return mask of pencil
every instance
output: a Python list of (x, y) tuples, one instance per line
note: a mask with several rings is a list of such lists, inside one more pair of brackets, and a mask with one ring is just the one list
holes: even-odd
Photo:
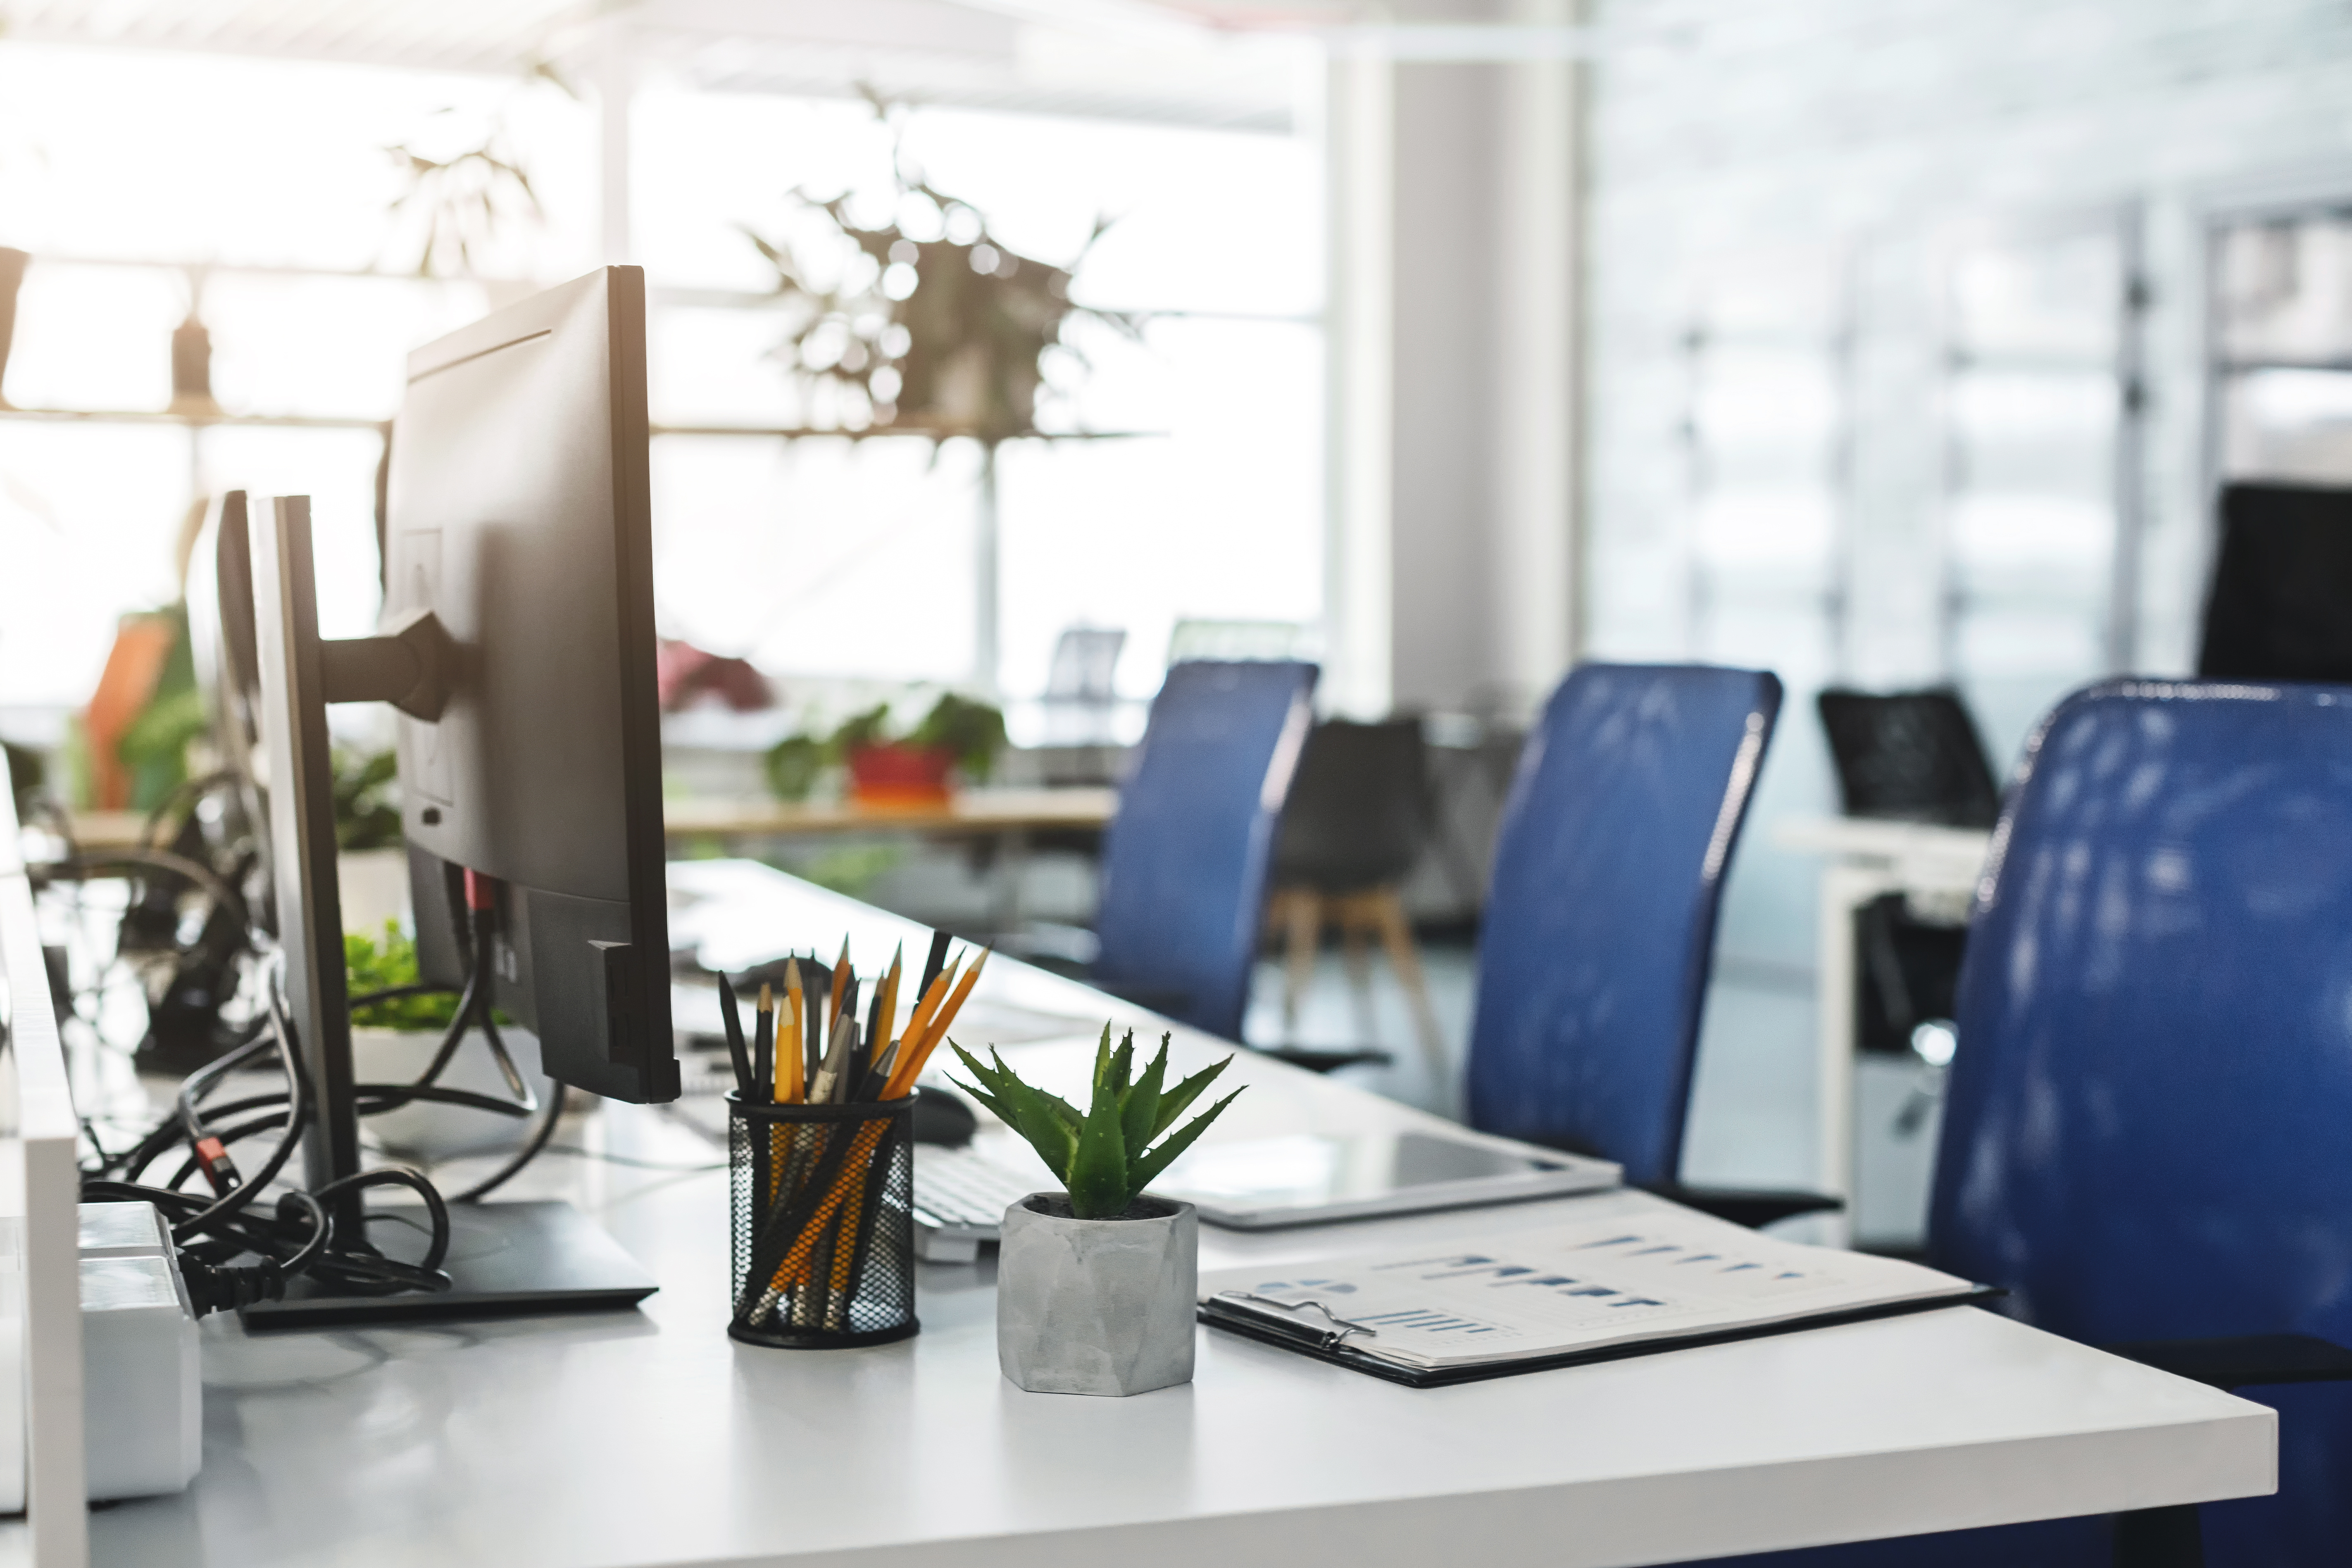
[(845, 932), (839, 956), (832, 971), (828, 1012), (823, 1022), (825, 1032), (821, 1039), (829, 1042), (832, 1030), (840, 1015), (848, 983), (855, 975), (850, 962), (850, 939)]
[(929, 1021), (945, 1003), (954, 987), (961, 960), (950, 964), (943, 973), (930, 983), (909, 1020), (902, 1038), (901, 1060), (918, 1044), (928, 1028)]
[(991, 953), (984, 950), (924, 1031), (923, 1038), (903, 1049), (884, 1092), (885, 1100), (900, 1098), (909, 1089), (931, 1052), (935, 1049), (970, 994)]
[(881, 998), (880, 1030), (874, 1035), (870, 1042), (871, 1047), (877, 1052), (896, 1037), (897, 1007), (903, 968), (903, 942), (894, 955), (882, 986)]
[(773, 1097), (780, 1103), (800, 1103), (803, 1089), (803, 1034), (805, 1027), (805, 995), (796, 958), (788, 961), (785, 977), (787, 1005), (774, 1065)]

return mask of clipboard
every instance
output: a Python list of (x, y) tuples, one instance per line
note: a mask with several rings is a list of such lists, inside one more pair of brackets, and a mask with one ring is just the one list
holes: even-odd
[(1981, 1305), (2009, 1294), (2003, 1288), (1978, 1285), (1965, 1292), (1854, 1308), (1763, 1324), (1744, 1325), (1592, 1348), (1441, 1368), (1415, 1367), (1372, 1355), (1347, 1342), (1355, 1335), (1370, 1331), (1335, 1316), (1319, 1302), (1301, 1303), (1320, 1314), (1320, 1323), (1271, 1310), (1254, 1310), (1226, 1291), (1198, 1304), (1196, 1320), (1211, 1327), (1408, 1387), (1433, 1388), (1612, 1361), (1683, 1349), (1773, 1336), (1822, 1327), (1884, 1319), (1963, 1305)]

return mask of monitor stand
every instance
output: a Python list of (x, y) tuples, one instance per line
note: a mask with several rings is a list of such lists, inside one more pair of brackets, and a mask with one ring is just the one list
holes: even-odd
[[(653, 1292), (657, 1286), (605, 1232), (568, 1204), (558, 1201), (449, 1205), (452, 1242), (442, 1268), (456, 1282), (449, 1291), (361, 1296), (341, 1295), (302, 1278), (289, 1282), (283, 1300), (246, 1306), (239, 1315), (249, 1329), (305, 1328), (510, 1315), (593, 1308), (627, 1309)], [(421, 1261), (427, 1247), (424, 1211), (420, 1205), (378, 1207), (371, 1234), (383, 1255), (409, 1264)]]
[[(319, 637), (309, 498), (279, 496), (249, 508), (248, 520), (272, 878), (288, 1008), (317, 1110), (302, 1141), (305, 1184), (314, 1190), (361, 1169), (341, 915), (327, 707), (330, 702), (387, 701), (419, 718), (436, 719), (446, 694), (442, 673), (449, 665), (437, 624), (413, 616), (390, 636), (327, 643)], [(247, 1308), (243, 1316), (255, 1326), (347, 1324), (629, 1307), (656, 1289), (642, 1268), (586, 1216), (560, 1201), (451, 1205), (452, 1244), (444, 1267), (457, 1283), (450, 1291), (357, 1296), (328, 1294), (300, 1279), (289, 1282), (285, 1300)], [(330, 1220), (343, 1246), (373, 1244), (387, 1255), (413, 1262), (422, 1257), (425, 1239), (410, 1226), (369, 1221), (401, 1209), (368, 1209), (356, 1191), (330, 1205)]]

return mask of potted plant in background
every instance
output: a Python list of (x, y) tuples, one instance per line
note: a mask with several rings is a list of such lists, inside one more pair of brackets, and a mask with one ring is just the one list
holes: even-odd
[(805, 800), (827, 767), (845, 767), (850, 798), (865, 806), (909, 808), (945, 805), (951, 797), (955, 775), (973, 783), (986, 779), (1006, 741), (1003, 716), (996, 707), (950, 692), (942, 694), (919, 721), (903, 735), (892, 735), (891, 705), (884, 702), (853, 716), (822, 739), (803, 732), (786, 737), (767, 753), (766, 771), (772, 789), (782, 800)]
[[(1076, 257), (1059, 266), (1015, 252), (992, 233), (980, 210), (914, 173), (900, 143), (891, 153), (896, 191), (889, 221), (868, 228), (853, 220), (854, 199), (846, 193), (824, 200), (793, 190), (801, 240), (743, 231), (777, 274), (777, 292), (793, 307), (793, 325), (776, 353), (802, 384), (849, 395), (834, 412), (845, 427), (887, 426), (940, 437), (969, 436), (991, 451), (1002, 441), (1036, 433), (1034, 416), (1047, 354), (1059, 351), (1083, 370), (1087, 361), (1065, 331), (1074, 321), (1092, 320), (1139, 342), (1143, 317), (1076, 304), (1070, 297), (1075, 272), (1110, 223), (1099, 218)], [(893, 105), (869, 93), (876, 114), (897, 129)], [(909, 214), (929, 214), (908, 227)]]
[(977, 1086), (958, 1084), (1026, 1140), (1064, 1184), (1065, 1192), (1032, 1194), (1008, 1208), (1003, 1221), (998, 1272), (997, 1342), (1003, 1376), (1028, 1392), (1127, 1396), (1190, 1381), (1193, 1373), (1198, 1226), (1192, 1205), (1147, 1195), (1143, 1189), (1204, 1131), (1241, 1091), (1236, 1089), (1174, 1133), (1168, 1130), (1230, 1064), (1231, 1057), (1168, 1088), (1168, 1036), (1152, 1062), (1135, 1077), (1133, 1031), (1113, 1050), (1107, 1023), (1098, 1044), (1087, 1112), (1022, 1081), (993, 1050), (989, 1066), (954, 1047)]
[[(426, 1161), (510, 1152), (532, 1131), (525, 1083), (542, 1078), (537, 1037), (500, 1016), (499, 1032), (506, 1060), (474, 1040), (462, 1041), (436, 1077), (433, 1087), (483, 1100), (478, 1105), (421, 1098), (370, 1112), (363, 1096), (364, 1126), (387, 1150), (399, 1156)], [(354, 1080), (363, 1085), (413, 1084), (430, 1068), (455, 1016), (459, 997), (451, 992), (390, 995), (352, 1009), (352, 1046)], [(381, 942), (348, 931), (344, 938), (348, 992), (354, 998), (415, 986), (421, 979), (415, 946), (394, 921), (384, 921)]]

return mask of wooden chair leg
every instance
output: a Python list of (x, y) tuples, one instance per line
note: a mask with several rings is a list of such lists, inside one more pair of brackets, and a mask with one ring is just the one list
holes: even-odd
[(1385, 886), (1366, 898), (1391, 968), (1409, 997), (1423, 1049), (1436, 1081), (1443, 1082), (1447, 1068), (1443, 1033), (1426, 988), (1425, 978), (1398, 889)]
[(1365, 920), (1353, 896), (1332, 900), (1342, 935), (1343, 951), (1355, 1007), (1358, 1037), (1367, 1047), (1377, 1043), (1368, 941), (1371, 924)]
[(1312, 889), (1294, 888), (1276, 892), (1277, 917), (1286, 931), (1286, 955), (1283, 1013), (1285, 1037), (1295, 1041), (1297, 1036), (1300, 999), (1310, 985), (1323, 918), (1319, 896)]

